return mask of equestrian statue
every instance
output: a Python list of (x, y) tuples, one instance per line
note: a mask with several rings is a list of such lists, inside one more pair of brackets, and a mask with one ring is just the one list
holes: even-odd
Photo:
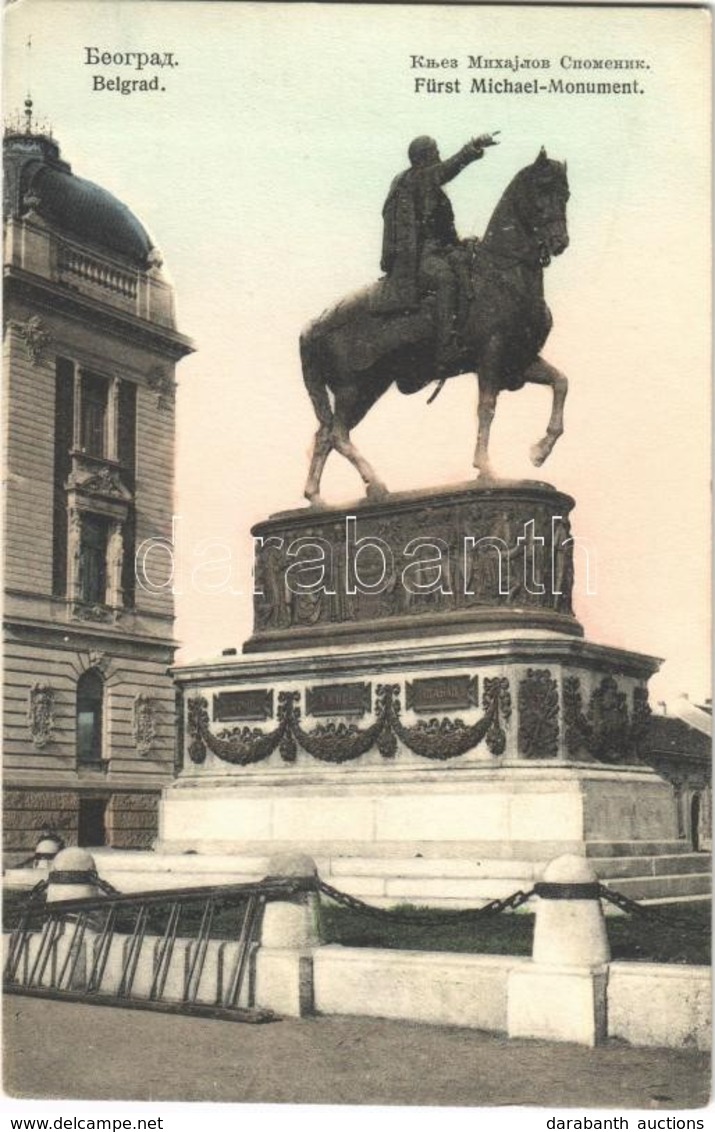
[(545, 436), (531, 447), (531, 462), (540, 467), (563, 431), (563, 409), (568, 379), (540, 355), (553, 323), (543, 296), (543, 269), (568, 246), (566, 206), (569, 194), (565, 164), (548, 158), (543, 146), (536, 160), (513, 178), (495, 209), (483, 238), (458, 239), (451, 203), (442, 187), (498, 141), (489, 133), (475, 138), (444, 162), (434, 139), (419, 136), (408, 148), (410, 167), (393, 180), (383, 211), (384, 229), (381, 265), (385, 275), (374, 284), (336, 304), (305, 329), (300, 341), (303, 378), (319, 421), (304, 495), (315, 506), (321, 505), (320, 482), (328, 455), (334, 448), (357, 468), (370, 499), (384, 498), (388, 490), (353, 444), (350, 432), (394, 382), (407, 395), (438, 381), (432, 401), (448, 377), (474, 372), (479, 380), (478, 430), (474, 464), (482, 478), (491, 476), (488, 454), (489, 433), (499, 392), (533, 383), (552, 387), (552, 410)]

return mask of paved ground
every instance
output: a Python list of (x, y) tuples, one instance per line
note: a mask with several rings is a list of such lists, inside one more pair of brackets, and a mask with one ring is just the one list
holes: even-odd
[[(357, 1018), (319, 1018), (250, 1025), (7, 996), (4, 1005), (5, 1089), (13, 1097), (89, 1099), (487, 1106), (492, 1105), (524, 1105), (637, 1108), (687, 1108), (707, 1103), (710, 1079), (709, 1057), (694, 1052), (634, 1049), (616, 1043), (594, 1050), (537, 1041), (509, 1040), (466, 1029)], [(90, 1075), (87, 1068), (101, 1064), (102, 1073)]]

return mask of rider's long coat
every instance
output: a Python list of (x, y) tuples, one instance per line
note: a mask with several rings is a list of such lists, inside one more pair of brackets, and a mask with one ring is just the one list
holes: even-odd
[(415, 302), (418, 296), (420, 262), (423, 250), (428, 243), (433, 250), (439, 247), (449, 248), (455, 246), (458, 240), (451, 203), (441, 186), (451, 180), (466, 166), (483, 155), (483, 151), (470, 142), (449, 159), (425, 166), (414, 166), (398, 175), (392, 183), (383, 210), (384, 227), (381, 266), (406, 301)]

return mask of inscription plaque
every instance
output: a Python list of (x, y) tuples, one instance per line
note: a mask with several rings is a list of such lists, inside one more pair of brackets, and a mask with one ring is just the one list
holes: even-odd
[(478, 706), (478, 677), (460, 675), (429, 678), (422, 678), (406, 682), (405, 689), (405, 707), (418, 713), (422, 712), (469, 708)]
[(269, 689), (253, 689), (247, 690), (217, 693), (213, 698), (213, 719), (217, 722), (264, 720), (272, 718), (273, 714), (273, 691)]
[(334, 684), (307, 688), (305, 694), (305, 710), (307, 715), (319, 716), (336, 715), (363, 715), (371, 710), (371, 685), (366, 683), (357, 683), (353, 684)]

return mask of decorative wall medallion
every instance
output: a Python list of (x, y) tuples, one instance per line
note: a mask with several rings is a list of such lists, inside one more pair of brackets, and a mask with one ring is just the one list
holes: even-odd
[(36, 748), (42, 749), (51, 741), (54, 727), (54, 708), (55, 692), (49, 684), (35, 683), (30, 690), (29, 696), (28, 715), (29, 728), (32, 741)]
[(176, 383), (167, 369), (157, 366), (148, 373), (148, 386), (156, 395), (156, 407), (161, 410), (170, 410), (174, 404), (175, 400)]
[(39, 363), (45, 350), (52, 341), (52, 335), (45, 327), (40, 317), (32, 314), (26, 321), (11, 320), (10, 326), (24, 342), (28, 357), (33, 366)]
[(528, 669), (525, 677), (520, 683), (518, 697), (519, 724), (518, 739), (518, 748), (520, 755), (529, 758), (545, 759), (558, 757), (559, 723), (559, 702), (557, 685), (548, 669)]
[(156, 700), (144, 694), (139, 694), (134, 700), (134, 734), (136, 747), (139, 754), (145, 757), (151, 751), (157, 732), (157, 720), (159, 705)]
[(478, 678), (464, 675), (428, 678), (421, 678), (406, 682), (405, 689), (405, 707), (418, 713), (430, 711), (446, 711), (450, 709), (464, 710), (478, 706)]
[(354, 715), (361, 716), (371, 711), (371, 685), (366, 683), (319, 685), (305, 689), (305, 714), (317, 717), (335, 715)]
[(246, 720), (266, 720), (273, 717), (273, 689), (251, 689), (243, 691), (235, 691), (218, 693), (213, 696), (213, 720), (219, 722), (224, 722)]

